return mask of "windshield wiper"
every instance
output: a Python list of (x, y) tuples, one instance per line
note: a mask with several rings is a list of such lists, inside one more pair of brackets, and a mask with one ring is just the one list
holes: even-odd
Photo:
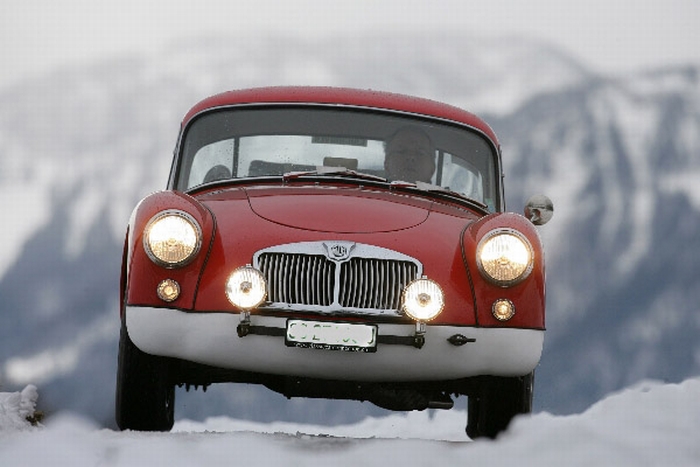
[(318, 166), (315, 170), (303, 171), (288, 172), (283, 175), (283, 179), (286, 181), (293, 180), (303, 177), (310, 176), (336, 176), (383, 182), (389, 181), (383, 177), (371, 174), (360, 172), (342, 167), (338, 167)]
[[(283, 176), (284, 181), (295, 180), (303, 177), (324, 176), (336, 176), (388, 183), (389, 182), (386, 178), (379, 176), (360, 172), (342, 167), (317, 166), (315, 170), (287, 172)], [(462, 201), (466, 201), (474, 206), (483, 210), (487, 210), (488, 206), (480, 201), (469, 197), (462, 193), (456, 192), (444, 187), (424, 182), (417, 182), (394, 181), (390, 182), (390, 188), (394, 188), (414, 190), (444, 195), (451, 198), (456, 198)]]
[(447, 188), (420, 181), (414, 183), (401, 181), (394, 181), (389, 185), (393, 188), (401, 188), (414, 189), (431, 193), (442, 194), (452, 198), (456, 198), (463, 201), (466, 201), (484, 210), (488, 209), (487, 205), (462, 193), (451, 190)]

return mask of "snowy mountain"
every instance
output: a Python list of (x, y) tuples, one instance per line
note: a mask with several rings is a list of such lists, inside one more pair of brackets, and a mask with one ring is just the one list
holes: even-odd
[[(350, 86), (408, 93), (452, 103), (481, 114), (494, 126), (503, 144), (509, 209), (520, 212), (527, 196), (543, 191), (555, 201), (556, 218), (541, 230), (548, 259), (548, 335), (536, 385), (536, 407), (556, 413), (577, 412), (609, 392), (648, 377), (676, 381), (700, 373), (699, 309), (700, 279), (700, 191), (695, 182), (700, 174), (700, 68), (665, 69), (621, 77), (601, 77), (551, 45), (515, 38), (492, 39), (439, 36), (329, 38), (318, 42), (288, 37), (221, 37), (179, 44), (153, 55), (114, 57), (80, 67), (65, 68), (0, 91), (0, 211), (4, 217), (0, 238), (0, 390), (16, 390), (30, 383), (39, 385), (45, 410), (70, 409), (111, 425), (118, 322), (118, 281), (124, 229), (133, 206), (145, 194), (164, 187), (181, 116), (200, 98), (226, 89), (275, 84), (317, 84)], [(222, 412), (259, 421), (284, 420), (329, 424), (346, 423), (383, 411), (363, 403), (287, 400), (261, 388), (228, 385), (210, 388), (206, 395), (178, 393), (177, 415), (197, 418)]]
[(548, 334), (545, 357), (538, 374), (549, 408), (563, 410), (582, 410), (594, 399), (646, 377), (675, 381), (700, 372), (700, 234), (700, 101), (700, 79), (697, 66), (642, 74), (619, 79), (594, 79), (579, 87), (536, 97), (505, 118), (491, 120), (503, 138), (510, 199), (523, 199), (528, 193), (547, 190), (555, 201), (557, 219), (542, 230), (548, 255)]

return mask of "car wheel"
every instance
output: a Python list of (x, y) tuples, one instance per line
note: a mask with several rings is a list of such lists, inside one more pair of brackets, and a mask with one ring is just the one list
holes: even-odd
[(521, 377), (486, 377), (479, 385), (477, 391), (468, 397), (468, 417), (466, 431), (471, 440), (483, 437), (494, 438), (501, 432), (507, 429), (508, 425), (516, 415), (530, 413), (532, 409), (532, 402), (534, 379), (534, 372)]
[(174, 421), (174, 400), (175, 396), (174, 387), (169, 378), (169, 359), (162, 357), (153, 356), (143, 352), (135, 346), (129, 337), (123, 321), (120, 336), (116, 393), (115, 416), (118, 427), (122, 430), (129, 429), (143, 431), (168, 431), (172, 428)]

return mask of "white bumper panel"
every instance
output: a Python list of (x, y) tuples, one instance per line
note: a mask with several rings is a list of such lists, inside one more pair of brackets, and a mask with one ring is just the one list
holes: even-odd
[[(538, 364), (542, 350), (544, 334), (541, 330), (428, 325), (424, 345), (421, 349), (406, 345), (378, 344), (376, 353), (363, 353), (286, 347), (284, 337), (252, 335), (241, 337), (237, 336), (237, 327), (240, 322), (240, 315), (225, 313), (189, 313), (171, 309), (140, 307), (126, 307), (126, 323), (129, 336), (136, 346), (146, 353), (177, 358), (223, 368), (273, 374), (330, 379), (365, 381), (410, 381), (455, 379), (478, 375), (519, 376), (531, 372)], [(412, 336), (416, 326), (404, 324), (379, 324), (379, 335)], [(251, 315), (251, 325), (285, 328), (286, 318)], [(477, 340), (457, 347), (446, 340), (456, 334)]]

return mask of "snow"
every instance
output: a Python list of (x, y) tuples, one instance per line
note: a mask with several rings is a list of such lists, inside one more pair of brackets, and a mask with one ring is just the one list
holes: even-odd
[(466, 414), (458, 410), (434, 413), (414, 412), (381, 418), (369, 418), (354, 425), (330, 427), (280, 423), (262, 424), (219, 417), (200, 422), (178, 421), (172, 433), (119, 432), (99, 428), (88, 420), (69, 414), (58, 414), (48, 419), (44, 427), (33, 427), (22, 419), (33, 409), (37, 399), (36, 387), (30, 386), (20, 393), (0, 393), (0, 465), (143, 466), (150, 465), (188, 466), (195, 465), (302, 465), (306, 466), (349, 465), (375, 466), (396, 465), (412, 466), (453, 465), (559, 465), (576, 466), (605, 465), (626, 466), (653, 465), (700, 466), (700, 446), (697, 436), (700, 431), (700, 377), (677, 384), (645, 382), (608, 396), (581, 414), (562, 416), (541, 413), (516, 419), (509, 430), (495, 440), (470, 441), (462, 436)]
[(5, 393), (0, 393), (0, 433), (7, 431), (16, 431), (31, 430), (33, 427), (27, 418), (34, 415), (38, 398), (38, 391), (35, 385), (27, 385), (21, 392)]

